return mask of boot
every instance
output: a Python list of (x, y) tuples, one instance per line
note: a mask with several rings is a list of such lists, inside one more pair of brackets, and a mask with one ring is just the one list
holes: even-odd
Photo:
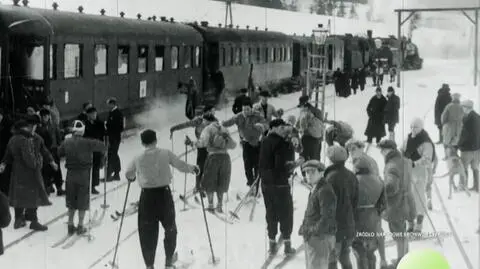
[(86, 233), (87, 231), (87, 230), (84, 226), (80, 225), (79, 224), (76, 230), (76, 231), (78, 235), (82, 235)]
[(65, 195), (65, 191), (61, 188), (57, 188), (57, 196), (61, 196)]
[(278, 250), (278, 248), (277, 243), (275, 239), (269, 239), (269, 254), (272, 255), (276, 254)]
[(30, 229), (36, 231), (47, 231), (48, 229), (49, 228), (45, 225), (41, 225), (38, 221), (32, 221), (30, 225)]
[(91, 192), (91, 194), (98, 195), (99, 193), (98, 189), (97, 191), (95, 187), (92, 187)]
[(22, 228), (26, 226), (26, 220), (23, 218), (18, 218), (20, 219), (15, 219), (14, 224), (14, 229), (17, 229)]
[(74, 225), (70, 224), (69, 224), (67, 229), (68, 231), (68, 235), (73, 235), (76, 231), (76, 227)]
[(223, 213), (223, 211), (222, 207), (223, 207), (221, 203), (218, 203), (216, 209), (217, 212), (219, 213)]
[(165, 263), (165, 267), (166, 269), (170, 269), (175, 268), (174, 264), (178, 259), (178, 255), (176, 251), (171, 257), (166, 257)]
[(471, 189), (470, 190), (472, 191), (479, 192), (479, 170), (473, 170), (473, 185)]
[(292, 248), (291, 244), (291, 240), (284, 240), (284, 251), (285, 255), (291, 255), (295, 254), (296, 250), (293, 248)]

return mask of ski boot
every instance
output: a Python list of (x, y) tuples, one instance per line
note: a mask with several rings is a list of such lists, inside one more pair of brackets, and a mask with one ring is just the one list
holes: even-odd
[(291, 240), (284, 240), (284, 252), (286, 256), (287, 254), (287, 256), (295, 254), (296, 252), (295, 247), (294, 249), (291, 245)]
[(32, 221), (30, 225), (30, 229), (36, 231), (47, 231), (48, 229), (49, 228), (45, 225), (41, 225), (38, 221)]
[[(176, 268), (174, 264), (178, 259), (178, 255), (176, 251), (171, 257), (167, 257), (165, 261), (165, 269), (174, 269)], [(152, 267), (153, 269), (153, 266)]]
[(215, 212), (215, 208), (213, 204), (209, 204), (205, 209), (207, 211), (214, 213)]
[(87, 231), (87, 230), (84, 226), (80, 225), (79, 224), (76, 230), (77, 234), (78, 235), (82, 235), (86, 233)]
[(67, 229), (68, 231), (68, 235), (72, 235), (75, 234), (76, 230), (76, 228), (73, 224), (69, 224)]
[(278, 247), (277, 243), (275, 239), (269, 239), (269, 249), (268, 251), (269, 255), (275, 255), (278, 251)]
[(26, 226), (26, 220), (23, 218), (17, 218), (19, 219), (15, 219), (14, 224), (14, 229), (17, 229), (22, 228)]
[(216, 212), (219, 213), (223, 213), (223, 211), (222, 204), (220, 203), (218, 203), (216, 208)]

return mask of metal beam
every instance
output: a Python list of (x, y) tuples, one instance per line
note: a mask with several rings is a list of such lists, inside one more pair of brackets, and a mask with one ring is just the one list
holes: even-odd
[[(401, 26), (413, 16), (416, 12), (414, 10), (413, 12), (409, 12), (411, 13), (402, 21), (401, 20), (400, 26)], [(399, 12), (401, 18), (401, 16), (402, 12)]]
[(470, 17), (466, 12), (462, 10), (463, 11), (461, 11), (464, 16), (471, 22), (474, 24), (475, 24), (475, 20)]
[(393, 11), (398, 12), (433, 12), (452, 11), (476, 11), (480, 10), (480, 7), (464, 7), (462, 8), (422, 8), (402, 9), (396, 9)]

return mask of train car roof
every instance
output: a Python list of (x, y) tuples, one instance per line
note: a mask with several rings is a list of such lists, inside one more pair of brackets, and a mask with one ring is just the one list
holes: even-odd
[(292, 39), (287, 35), (283, 33), (279, 32), (250, 29), (250, 30), (245, 29), (227, 28), (213, 27), (197, 25), (193, 25), (198, 31), (202, 33), (204, 37), (207, 42), (252, 42), (252, 41), (261, 43), (263, 42), (267, 43), (268, 42), (291, 43)]
[(0, 5), (0, 29), (22, 34), (27, 34), (44, 37), (50, 35), (82, 36), (97, 37), (108, 37), (112, 36), (121, 37), (129, 39), (134, 38), (144, 38), (162, 40), (169, 42), (181, 41), (182, 42), (188, 41), (194, 43), (199, 43), (203, 42), (203, 38), (196, 30), (189, 26), (181, 23), (177, 23), (157, 21), (151, 21), (108, 16), (41, 9), (8, 5)]

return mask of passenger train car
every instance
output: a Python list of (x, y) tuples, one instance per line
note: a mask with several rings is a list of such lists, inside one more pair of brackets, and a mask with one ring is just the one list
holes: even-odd
[[(214, 27), (206, 22), (186, 24), (176, 22), (171, 17), (169, 21), (164, 17), (157, 21), (155, 17), (144, 20), (139, 13), (138, 19), (124, 18), (124, 13), (119, 17), (85, 14), (80, 7), (78, 13), (25, 7), (14, 5), (0, 5), (0, 99), (2, 107), (14, 114), (23, 114), (28, 106), (39, 107), (48, 99), (54, 100), (63, 120), (73, 119), (80, 111), (83, 102), (91, 101), (101, 114), (108, 111), (105, 102), (108, 97), (116, 97), (119, 106), (127, 116), (151, 106), (157, 100), (165, 100), (180, 93), (178, 86), (193, 80), (197, 86), (203, 103), (212, 92), (224, 91), (229, 95), (248, 86), (250, 74), (256, 86), (270, 85), (304, 75), (307, 67), (307, 50), (312, 42), (311, 37), (288, 36), (282, 33), (248, 27), (244, 29), (231, 25)], [(346, 70), (363, 67), (371, 61), (372, 48), (364, 38), (346, 35), (328, 37), (325, 45), (328, 56), (327, 67), (330, 75), (338, 68)]]

